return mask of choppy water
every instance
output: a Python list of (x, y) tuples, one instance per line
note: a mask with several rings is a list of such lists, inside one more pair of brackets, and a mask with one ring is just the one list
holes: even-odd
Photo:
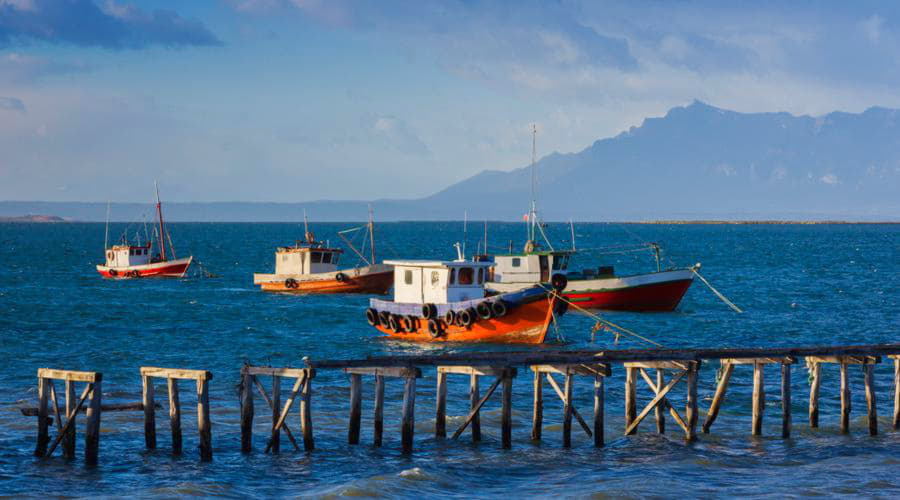
[[(750, 368), (738, 368), (714, 431), (688, 447), (670, 419), (668, 435), (658, 437), (649, 418), (635, 437), (623, 437), (622, 369), (615, 370), (607, 386), (607, 447), (597, 450), (575, 425), (573, 449), (561, 449), (561, 409), (546, 388), (544, 441), (530, 443), (531, 382), (524, 370), (514, 384), (513, 449), (504, 451), (499, 444), (499, 402), (489, 402), (482, 411), (484, 442), (472, 446), (466, 433), (458, 443), (433, 440), (434, 372), (426, 369), (417, 391), (415, 453), (407, 458), (399, 452), (400, 383), (387, 381), (384, 448), (371, 448), (371, 379), (364, 388), (362, 446), (346, 446), (347, 379), (341, 373), (322, 371), (315, 380), (313, 406), (317, 450), (310, 455), (293, 451), (284, 436), (279, 457), (262, 454), (269, 419), (260, 415), (263, 403), (257, 400), (255, 454), (240, 455), (236, 385), (241, 362), (299, 366), (301, 358), (353, 358), (373, 354), (434, 352), (503, 347), (427, 346), (380, 340), (363, 320), (367, 296), (300, 297), (264, 294), (253, 287), (251, 273), (272, 270), (274, 247), (294, 240), (303, 230), (295, 224), (173, 224), (170, 228), (180, 253), (192, 252), (220, 279), (102, 281), (92, 268), (102, 256), (102, 224), (14, 225), (0, 226), (0, 494), (43, 496), (135, 495), (326, 496), (522, 495), (526, 496), (819, 495), (846, 493), (888, 497), (900, 495), (900, 434), (890, 430), (892, 392), (890, 363), (879, 364), (875, 373), (882, 434), (873, 438), (866, 434), (861, 371), (852, 366), (853, 411), (851, 435), (838, 436), (837, 367), (825, 366), (820, 431), (806, 429), (807, 372), (798, 364), (793, 381), (794, 438), (780, 439), (779, 377), (773, 367), (766, 372), (767, 412), (763, 438), (750, 438)], [(645, 240), (661, 241), (670, 260), (684, 266), (701, 260), (704, 274), (747, 313), (735, 315), (698, 282), (689, 290), (678, 312), (667, 314), (608, 314), (609, 318), (670, 347), (723, 347), (897, 342), (900, 329), (900, 225), (735, 226), (619, 226), (598, 224), (577, 226), (579, 247), (588, 248)], [(211, 386), (214, 462), (203, 465), (197, 460), (193, 390), (185, 383), (182, 394), (185, 453), (180, 459), (169, 456), (167, 419), (158, 413), (159, 450), (144, 452), (141, 413), (104, 413), (98, 468), (84, 466), (80, 433), (76, 461), (34, 459), (35, 419), (20, 416), (17, 407), (36, 405), (36, 369), (43, 366), (104, 372), (104, 402), (140, 401), (139, 365), (209, 369), (215, 373)], [(377, 226), (380, 257), (453, 257), (451, 243), (461, 238), (461, 223), (402, 223)], [(562, 320), (563, 349), (616, 347), (608, 333), (590, 343), (590, 320), (570, 313)], [(448, 428), (454, 429), (467, 413), (467, 381), (451, 377)], [(650, 255), (605, 256), (621, 272), (649, 270), (654, 266)], [(522, 239), (522, 225), (491, 224), (491, 245)], [(709, 402), (715, 382), (715, 367), (705, 366), (700, 378), (701, 411)], [(589, 383), (576, 384), (576, 405), (588, 415), (591, 407)], [(347, 225), (315, 225), (319, 237), (337, 240), (336, 231)], [(548, 230), (561, 241), (568, 236), (568, 226), (552, 225)], [(471, 224), (470, 251), (482, 229)], [(644, 346), (623, 336), (619, 348)], [(575, 262), (597, 265), (588, 251)], [(639, 406), (648, 401), (647, 390), (639, 394)], [(683, 405), (682, 390), (671, 401)]]

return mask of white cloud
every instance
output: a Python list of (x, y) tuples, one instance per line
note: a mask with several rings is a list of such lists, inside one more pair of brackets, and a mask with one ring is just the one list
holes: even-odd
[(884, 23), (884, 19), (877, 15), (872, 15), (872, 16), (858, 23), (860, 29), (869, 41), (877, 43), (881, 37), (882, 33), (882, 28)]
[(820, 178), (821, 182), (822, 182), (829, 185), (835, 185), (839, 183), (839, 180), (837, 176), (829, 173), (825, 175)]

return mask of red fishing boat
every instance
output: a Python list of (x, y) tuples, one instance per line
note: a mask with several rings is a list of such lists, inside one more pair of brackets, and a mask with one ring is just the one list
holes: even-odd
[[(304, 215), (306, 241), (287, 247), (277, 247), (275, 257), (275, 274), (254, 273), (254, 284), (259, 284), (262, 290), (279, 292), (317, 294), (352, 293), (385, 294), (393, 284), (394, 273), (390, 265), (376, 264), (375, 257), (374, 223), (370, 212), (368, 225), (339, 232), (341, 237), (365, 265), (342, 269), (337, 268), (344, 250), (331, 247), (326, 243), (317, 241), (308, 228), (308, 223)], [(367, 230), (366, 240), (370, 243), (370, 253), (368, 258), (344, 235), (364, 228)]]
[[(482, 342), (539, 344), (545, 341), (551, 323), (557, 317), (565, 313), (565, 303), (558, 302), (550, 286), (535, 285), (515, 292), (499, 294), (486, 292), (484, 284), (492, 263), (461, 260), (451, 261), (399, 260), (385, 262), (394, 266), (394, 301), (370, 299), (370, 306), (366, 311), (367, 321), (382, 333), (396, 339), (421, 342)], [(556, 286), (565, 286), (558, 281)]]
[[(123, 279), (151, 277), (184, 277), (193, 259), (192, 256), (177, 258), (175, 250), (163, 219), (158, 187), (156, 192), (157, 198), (156, 208), (158, 233), (155, 239), (149, 238), (148, 242), (143, 244), (139, 242), (133, 244), (128, 241), (127, 234), (123, 235), (121, 243), (110, 247), (105, 241), (105, 265), (97, 265), (96, 269), (104, 278)], [(108, 228), (109, 222), (107, 213), (106, 239), (108, 242)]]

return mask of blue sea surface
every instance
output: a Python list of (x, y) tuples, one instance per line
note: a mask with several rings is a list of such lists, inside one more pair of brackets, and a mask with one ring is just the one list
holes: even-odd
[[(623, 369), (615, 365), (606, 387), (606, 447), (597, 449), (575, 424), (572, 449), (561, 448), (562, 405), (545, 387), (544, 439), (530, 442), (532, 379), (524, 368), (514, 382), (512, 450), (501, 450), (499, 398), (487, 402), (482, 412), (483, 441), (474, 445), (467, 431), (458, 441), (434, 439), (435, 372), (427, 367), (417, 385), (415, 452), (405, 457), (400, 451), (401, 381), (387, 379), (384, 447), (371, 447), (373, 380), (364, 377), (362, 445), (347, 446), (348, 379), (341, 371), (320, 370), (313, 384), (312, 412), (317, 449), (310, 453), (295, 451), (283, 434), (280, 455), (263, 454), (271, 416), (257, 396), (253, 454), (241, 455), (237, 385), (242, 363), (301, 366), (304, 355), (314, 359), (492, 350), (652, 348), (634, 337), (601, 332), (591, 341), (592, 319), (572, 312), (565, 316), (548, 346), (430, 345), (384, 340), (363, 318), (369, 296), (297, 296), (263, 293), (251, 284), (253, 272), (273, 272), (275, 246), (289, 244), (302, 235), (302, 224), (171, 223), (170, 228), (179, 255), (191, 254), (219, 278), (114, 281), (101, 279), (93, 267), (103, 259), (103, 224), (0, 224), (0, 495), (42, 497), (53, 496), (385, 496), (398, 497), (498, 495), (535, 496), (799, 496), (847, 494), (888, 497), (900, 496), (900, 433), (892, 430), (893, 364), (885, 358), (875, 371), (880, 435), (867, 435), (861, 369), (850, 366), (853, 411), (850, 435), (839, 435), (838, 368), (824, 365), (820, 429), (807, 428), (808, 378), (803, 363), (794, 366), (792, 381), (794, 432), (790, 439), (781, 439), (780, 376), (777, 366), (766, 368), (766, 412), (762, 437), (750, 437), (751, 367), (737, 366), (721, 414), (709, 434), (689, 446), (671, 418), (665, 435), (658, 435), (649, 417), (634, 436), (623, 437)], [(702, 264), (701, 274), (746, 312), (735, 314), (698, 281), (694, 283), (675, 313), (603, 313), (609, 319), (667, 347), (752, 347), (892, 343), (900, 341), (900, 225), (644, 225), (578, 224), (576, 268), (614, 265), (620, 274), (655, 270), (652, 253), (602, 254), (602, 246), (658, 241), (665, 250), (664, 266)], [(35, 459), (36, 418), (21, 416), (19, 407), (36, 406), (37, 368), (46, 367), (103, 372), (103, 403), (141, 401), (140, 365), (212, 370), (210, 395), (214, 461), (201, 464), (197, 451), (195, 390), (192, 383), (182, 382), (184, 454), (170, 455), (165, 383), (158, 380), (157, 451), (144, 450), (142, 412), (103, 413), (98, 467), (87, 467), (83, 460), (83, 417), (79, 418), (77, 459)], [(454, 258), (452, 243), (463, 240), (462, 223), (379, 223), (375, 232), (379, 258)], [(450, 376), (447, 425), (451, 432), (464, 420), (468, 405), (468, 378)], [(521, 247), (525, 234), (523, 224), (489, 224), (490, 248)], [(717, 363), (702, 366), (699, 384), (701, 422), (715, 388)], [(592, 383), (580, 379), (575, 386), (575, 404), (584, 416), (592, 414)], [(546, 231), (557, 245), (569, 247), (569, 225), (549, 224)], [(337, 232), (351, 224), (314, 224), (318, 238), (338, 242)], [(470, 222), (466, 248), (472, 254), (483, 237), (483, 225)], [(685, 392), (679, 385), (669, 401), (683, 409)], [(650, 401), (650, 390), (640, 385), (638, 408)], [(287, 421), (297, 433), (300, 421), (295, 409)], [(128, 226), (114, 223), (110, 234), (120, 235)], [(357, 262), (348, 251), (345, 264)]]

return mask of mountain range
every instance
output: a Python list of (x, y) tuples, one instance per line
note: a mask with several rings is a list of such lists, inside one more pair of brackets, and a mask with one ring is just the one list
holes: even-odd
[[(598, 140), (580, 152), (548, 154), (537, 162), (538, 207), (545, 220), (622, 221), (656, 219), (801, 219), (900, 220), (900, 110), (872, 107), (861, 113), (833, 112), (819, 117), (797, 116), (786, 113), (743, 113), (721, 109), (696, 100), (610, 138)], [(315, 220), (364, 220), (370, 202), (379, 220), (434, 220), (461, 219), (466, 210), (470, 219), (517, 220), (528, 210), (531, 196), (531, 165), (511, 171), (487, 170), (424, 198), (412, 200), (318, 201), (299, 203), (168, 203), (165, 210), (170, 221), (297, 221), (305, 208)], [(106, 203), (0, 201), (0, 215), (44, 213), (80, 220), (104, 220)], [(113, 204), (112, 211), (116, 220), (135, 220), (149, 212), (147, 204)]]

